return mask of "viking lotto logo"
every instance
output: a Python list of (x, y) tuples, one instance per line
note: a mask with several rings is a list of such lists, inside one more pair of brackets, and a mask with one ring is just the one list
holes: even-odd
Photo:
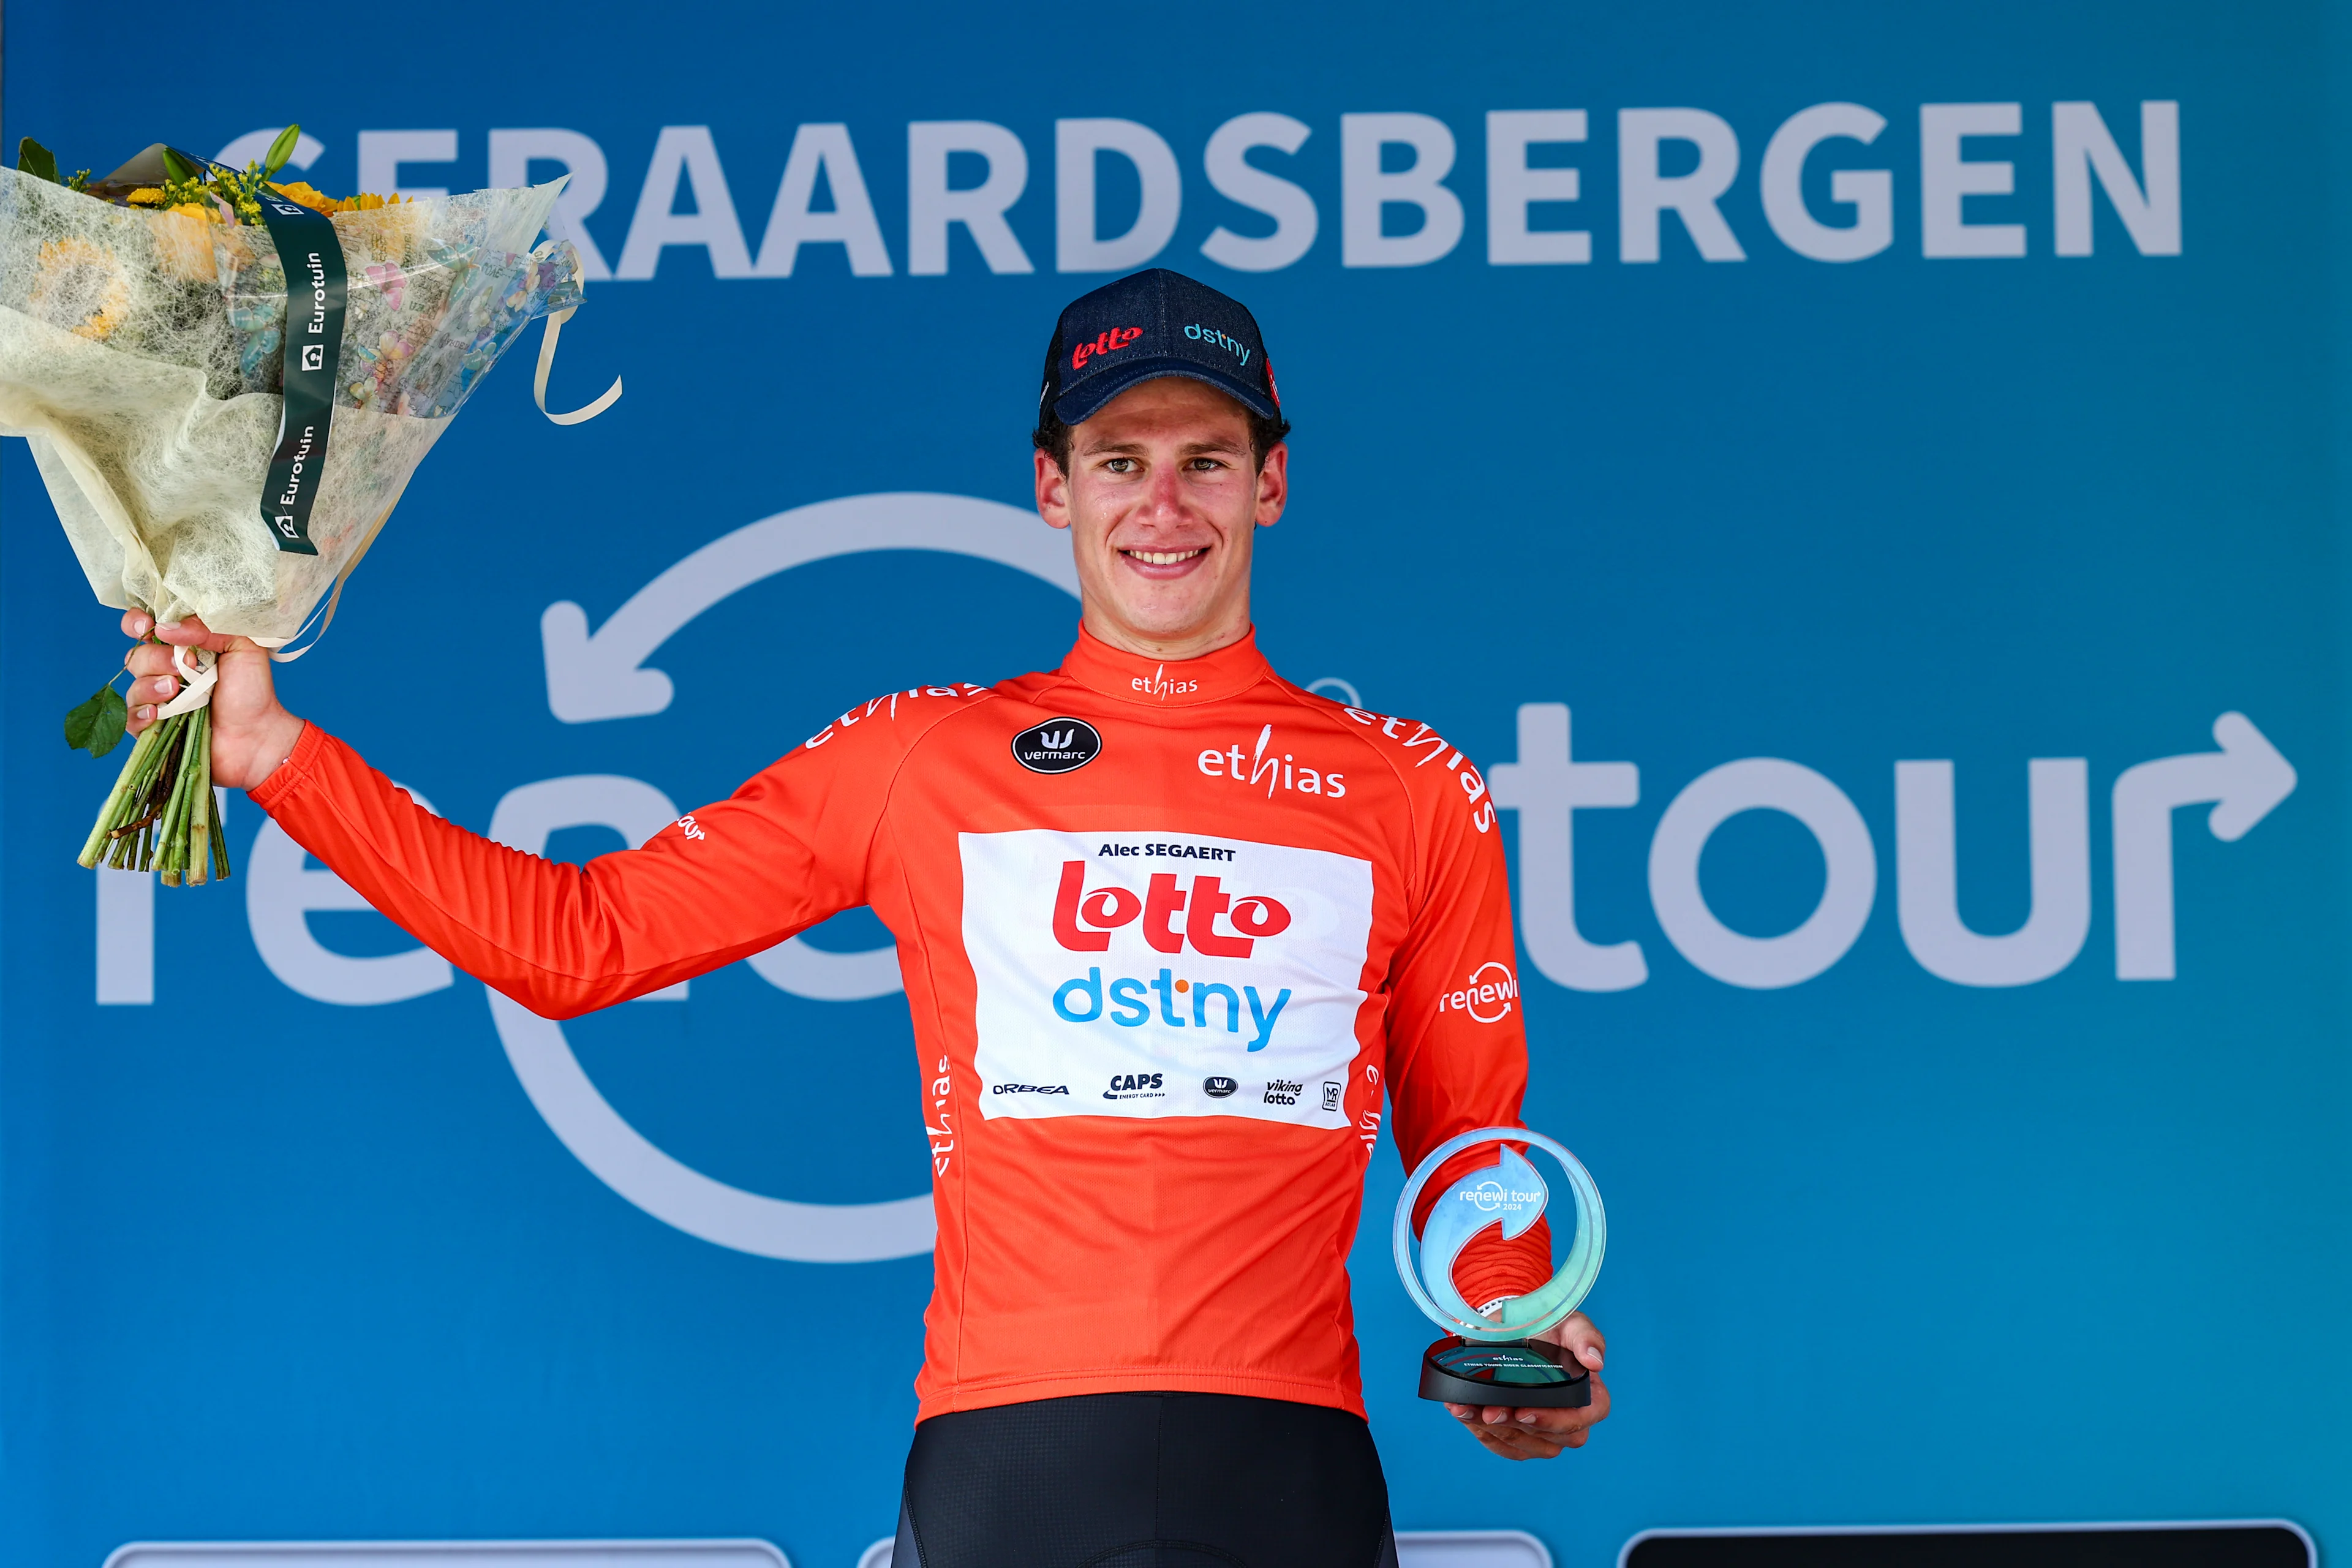
[(1061, 716), (1020, 731), (1012, 740), (1012, 753), (1020, 765), (1032, 772), (1047, 774), (1066, 773), (1081, 767), (1099, 754), (1104, 745), (1099, 732), (1087, 721)]

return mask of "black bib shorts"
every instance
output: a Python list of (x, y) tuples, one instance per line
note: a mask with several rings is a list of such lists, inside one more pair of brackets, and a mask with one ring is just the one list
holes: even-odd
[(1366, 1422), (1345, 1411), (1285, 1401), (1216, 1394), (1150, 1393), (1080, 1395), (941, 1415), (919, 1423), (908, 1460), (893, 1568), (1396, 1568), (1385, 1480)]

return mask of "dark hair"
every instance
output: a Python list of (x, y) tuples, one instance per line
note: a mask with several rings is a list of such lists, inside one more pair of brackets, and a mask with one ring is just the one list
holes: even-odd
[[(1062, 421), (1049, 406), (1041, 406), (1038, 426), (1033, 431), (1033, 447), (1047, 454), (1065, 475), (1068, 473), (1073, 427)], [(1254, 467), (1262, 469), (1269, 451), (1286, 439), (1292, 427), (1288, 420), (1279, 417), (1269, 419), (1237, 403), (1248, 424)]]

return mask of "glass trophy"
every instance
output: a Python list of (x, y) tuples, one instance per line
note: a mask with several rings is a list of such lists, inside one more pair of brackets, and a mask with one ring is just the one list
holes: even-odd
[[(1453, 1137), (1430, 1152), (1412, 1175), (1398, 1204), (1394, 1229), (1394, 1259), (1413, 1302), (1447, 1335), (1426, 1350), (1419, 1392), (1426, 1399), (1482, 1405), (1573, 1407), (1591, 1403), (1591, 1372), (1558, 1346), (1534, 1338), (1569, 1318), (1587, 1296), (1600, 1271), (1606, 1242), (1605, 1211), (1590, 1173), (1568, 1149), (1549, 1138), (1518, 1128), (1487, 1127)], [(1546, 1286), (1502, 1302), (1490, 1319), (1465, 1300), (1454, 1282), (1453, 1268), (1466, 1244), (1489, 1227), (1499, 1226), (1505, 1240), (1522, 1235), (1545, 1213), (1550, 1192), (1534, 1166), (1514, 1145), (1543, 1151), (1558, 1163), (1574, 1200), (1576, 1228), (1567, 1258)], [(1412, 1216), (1424, 1187), (1448, 1160), (1482, 1143), (1496, 1145), (1496, 1162), (1466, 1173), (1449, 1185), (1432, 1208), (1415, 1249)]]

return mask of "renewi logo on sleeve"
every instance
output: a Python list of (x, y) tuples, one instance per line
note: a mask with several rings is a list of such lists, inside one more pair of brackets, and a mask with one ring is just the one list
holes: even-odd
[(1234, 1115), (1338, 1129), (1346, 1126), (1344, 1109), (1301, 1088), (1343, 1079), (1359, 1048), (1355, 1033), (1371, 921), (1372, 873), (1368, 860), (1323, 851), (1182, 834), (1021, 832), (961, 835), (964, 892), (963, 937), (977, 979), (977, 1060), (985, 1117)]

